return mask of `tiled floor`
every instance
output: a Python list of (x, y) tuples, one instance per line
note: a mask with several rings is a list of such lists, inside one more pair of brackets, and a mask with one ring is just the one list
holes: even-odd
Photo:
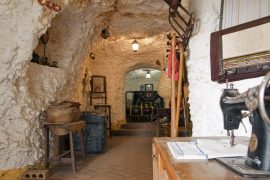
[(102, 154), (94, 155), (88, 155), (84, 163), (78, 163), (78, 169), (76, 174), (72, 173), (70, 164), (66, 164), (60, 167), (54, 168), (51, 173), (52, 174), (51, 179), (76, 180), (148, 180), (153, 179), (152, 172), (152, 156), (151, 149), (152, 137), (136, 136), (114, 136), (108, 140), (107, 145), (106, 152)]

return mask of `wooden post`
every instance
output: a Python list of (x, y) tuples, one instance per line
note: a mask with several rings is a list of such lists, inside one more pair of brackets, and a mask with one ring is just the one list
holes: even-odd
[(172, 68), (171, 83), (171, 114), (171, 137), (177, 137), (176, 127), (175, 110), (175, 73), (175, 58), (176, 54), (175, 53), (176, 37), (176, 33), (173, 33), (172, 38), (171, 50), (172, 52), (172, 61), (171, 59), (172, 64)]
[[(74, 148), (73, 139), (73, 135), (72, 131), (69, 131), (69, 135), (70, 145), (71, 158), (72, 166), (73, 173), (76, 173), (76, 168), (75, 159)], [(81, 148), (83, 148), (82, 145)]]
[(184, 71), (184, 53), (183, 46), (180, 42), (179, 47), (180, 58), (179, 69), (178, 85), (177, 94), (177, 102), (176, 115), (175, 120), (176, 118), (176, 125), (175, 123), (176, 132), (178, 132), (178, 128), (180, 112), (181, 105), (182, 89), (182, 83)]

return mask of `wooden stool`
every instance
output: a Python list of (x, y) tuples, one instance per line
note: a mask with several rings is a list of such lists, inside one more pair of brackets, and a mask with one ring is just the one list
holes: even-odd
[[(73, 133), (79, 133), (80, 137), (81, 151), (83, 159), (85, 156), (84, 146), (83, 139), (83, 132), (82, 132), (86, 125), (87, 124), (83, 121), (79, 121), (77, 122), (68, 123), (64, 124), (52, 123), (47, 123), (44, 125), (45, 131), (45, 169), (49, 169), (49, 146), (50, 146), (49, 139), (49, 133), (51, 128), (63, 128), (68, 131), (70, 144), (70, 150), (59, 155), (57, 158), (58, 161), (69, 162), (73, 163), (72, 164), (72, 169), (74, 173), (76, 172), (76, 168), (74, 152), (73, 137)], [(71, 154), (71, 158), (64, 158), (64, 156), (68, 154), (69, 153)]]

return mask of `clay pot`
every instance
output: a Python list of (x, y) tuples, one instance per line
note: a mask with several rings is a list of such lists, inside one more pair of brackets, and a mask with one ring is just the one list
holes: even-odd
[(45, 33), (45, 34), (42, 35), (41, 38), (40, 38), (43, 44), (47, 44), (49, 40), (49, 34), (47, 30)]
[(59, 123), (63, 124), (65, 123), (69, 123), (73, 121), (73, 115), (74, 117), (73, 112), (74, 114), (77, 109), (75, 107), (67, 107), (63, 108), (51, 108), (47, 110), (47, 114), (48, 122), (51, 123)]
[(46, 7), (47, 7), (51, 9), (53, 9), (54, 3), (52, 1), (48, 1), (45, 3)]
[(46, 4), (47, 0), (38, 0), (39, 4), (43, 6)]
[[(59, 123), (60, 119), (63, 122), (68, 122), (66, 123), (74, 122), (78, 121), (80, 117), (80, 112), (81, 114), (80, 110), (76, 109), (77, 110), (73, 111), (73, 113), (67, 116), (68, 115), (63, 115), (62, 117), (64, 118), (60, 118), (56, 119), (56, 123)], [(68, 134), (68, 131), (64, 128), (58, 127), (54, 127), (56, 128), (52, 128), (53, 133), (56, 135), (64, 135)], [(65, 118), (67, 119), (64, 119)]]
[(101, 32), (101, 36), (103, 39), (107, 39), (110, 35), (108, 29), (103, 29)]
[(63, 105), (64, 104), (68, 106), (72, 106), (77, 108), (78, 109), (79, 109), (81, 104), (77, 102), (71, 101), (64, 101), (61, 103), (59, 103)]
[(57, 4), (54, 4), (53, 6), (53, 10), (56, 12), (60, 12), (61, 10), (61, 6)]
[(89, 52), (91, 53), (89, 54), (91, 59), (95, 59), (95, 54), (93, 52)]
[[(47, 113), (47, 121), (50, 123), (57, 123), (62, 124), (74, 122), (78, 121), (80, 117), (80, 110), (79, 108), (80, 104), (76, 102), (72, 102), (66, 101), (59, 104), (53, 105), (48, 108)], [(65, 128), (56, 127), (51, 129), (55, 135), (64, 135), (68, 134), (68, 132)]]

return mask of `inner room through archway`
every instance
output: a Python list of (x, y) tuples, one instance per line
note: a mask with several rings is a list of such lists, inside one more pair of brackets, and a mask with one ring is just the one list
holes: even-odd
[(144, 68), (140, 69), (136, 69), (126, 74), (125, 81), (125, 106), (126, 122), (150, 122), (154, 119), (153, 112), (154, 108), (163, 108), (164, 106), (163, 98), (158, 95), (157, 90), (159, 80), (161, 75), (161, 71), (149, 68)]

